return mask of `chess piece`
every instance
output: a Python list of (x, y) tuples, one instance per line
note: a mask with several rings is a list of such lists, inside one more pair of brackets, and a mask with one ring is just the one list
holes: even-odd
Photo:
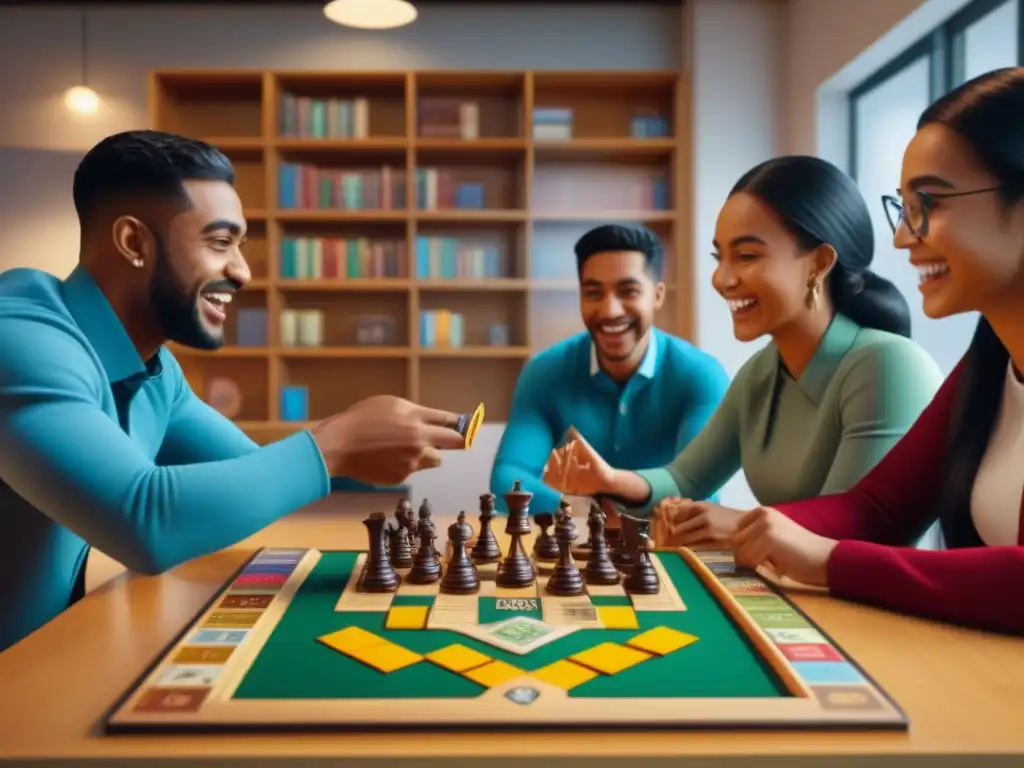
[(505, 558), (499, 562), (496, 575), (496, 585), (505, 588), (518, 588), (530, 586), (535, 582), (537, 573), (533, 563), (522, 544), (522, 537), (532, 532), (529, 517), (529, 504), (534, 494), (522, 490), (521, 482), (516, 480), (512, 490), (504, 495), (509, 511), (505, 532), (510, 536), (509, 550)]
[(409, 539), (407, 527), (400, 521), (399, 524), (389, 529), (389, 539), (390, 543), (389, 556), (391, 563), (394, 568), (410, 568), (413, 564), (413, 553)]
[[(437, 534), (436, 527), (432, 519), (432, 506), (428, 499), (424, 498), (419, 508), (418, 513), (419, 520), (427, 522), (432, 535), (431, 539), (434, 541), (437, 539)], [(442, 558), (441, 553), (435, 547), (434, 551), (437, 559), (440, 564)]]
[(441, 569), (439, 557), (434, 545), (435, 534), (433, 524), (428, 517), (423, 517), (421, 507), (421, 514), (418, 524), (418, 536), (420, 544), (413, 559), (412, 568), (406, 579), (409, 583), (418, 584), (430, 584), (441, 578)]
[(449, 541), (451, 545), (452, 553), (440, 585), (440, 591), (449, 594), (472, 594), (479, 590), (480, 583), (477, 569), (467, 553), (466, 546), (472, 535), (472, 528), (466, 521), (465, 512), (460, 512), (457, 521), (448, 528)]
[(620, 575), (609, 554), (605, 534), (605, 515), (599, 508), (593, 508), (588, 516), (588, 520), (590, 552), (586, 562), (584, 571), (586, 583), (594, 585), (610, 585), (617, 584), (620, 579)]
[(660, 589), (660, 579), (651, 559), (649, 548), (649, 522), (622, 515), (622, 533), (626, 537), (632, 559), (632, 565), (628, 574), (623, 582), (623, 586), (628, 594), (657, 594)]
[(576, 527), (572, 520), (571, 510), (565, 507), (560, 510), (555, 527), (555, 538), (559, 551), (559, 557), (546, 586), (547, 592), (559, 596), (573, 596), (582, 594), (585, 590), (583, 579), (573, 557), (571, 549), (577, 534)]
[(618, 570), (624, 573), (628, 573), (632, 567), (633, 559), (628, 540), (623, 527), (619, 527), (614, 549), (611, 555), (612, 562)]
[(555, 523), (555, 516), (551, 513), (540, 513), (534, 516), (534, 520), (540, 529), (540, 533), (535, 540), (533, 548), (533, 554), (536, 560), (549, 562), (557, 560), (559, 556), (559, 551), (557, 543), (553, 537), (548, 531)]
[(385, 514), (381, 512), (375, 512), (363, 521), (368, 531), (369, 541), (367, 557), (360, 583), (360, 590), (368, 592), (392, 592), (398, 589), (400, 581), (397, 573), (392, 566), (386, 555), (383, 531), (386, 520)]
[(480, 522), (480, 528), (475, 545), (472, 550), (471, 555), (473, 561), (480, 564), (498, 562), (501, 558), (501, 549), (491, 527), (491, 522), (495, 516), (495, 495), (490, 493), (486, 493), (479, 496)]
[(399, 525), (406, 529), (408, 541), (411, 549), (415, 550), (417, 545), (416, 532), (416, 525), (411, 502), (407, 499), (401, 499), (396, 506), (395, 517)]

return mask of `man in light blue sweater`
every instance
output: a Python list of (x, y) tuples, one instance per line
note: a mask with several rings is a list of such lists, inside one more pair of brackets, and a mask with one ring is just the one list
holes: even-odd
[(414, 471), (440, 465), (440, 450), (463, 447), (456, 416), (388, 396), (373, 397), (279, 442), (261, 448), (192, 393), (175, 358), (163, 345), (167, 340), (202, 349), (219, 348), (231, 298), (251, 277), (241, 250), (247, 231), (230, 161), (217, 150), (201, 142), (152, 131), (134, 131), (106, 138), (86, 155), (75, 174), (73, 196), (81, 227), (80, 263), (65, 281), (34, 269), (14, 269), (0, 275), (0, 516), (5, 534), (0, 540), (0, 652), (59, 614), (83, 594), (86, 556), (93, 545), (135, 571), (151, 575), (233, 544), (291, 512), (328, 494), (332, 476), (377, 484), (398, 484)]

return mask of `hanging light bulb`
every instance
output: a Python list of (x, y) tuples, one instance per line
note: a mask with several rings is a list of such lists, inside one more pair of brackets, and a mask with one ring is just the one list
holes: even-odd
[(332, 0), (324, 6), (324, 14), (331, 21), (338, 24), (355, 28), (376, 30), (398, 28), (412, 23), (418, 16), (416, 8), (407, 0)]
[(77, 85), (67, 90), (64, 99), (66, 106), (71, 110), (80, 114), (89, 115), (94, 114), (98, 111), (100, 98), (97, 93), (89, 87), (82, 85)]

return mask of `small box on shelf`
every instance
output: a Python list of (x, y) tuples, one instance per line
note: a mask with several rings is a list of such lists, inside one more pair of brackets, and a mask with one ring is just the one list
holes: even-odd
[(397, 346), (398, 336), (394, 317), (384, 315), (357, 315), (356, 320), (356, 344), (362, 346)]
[(658, 114), (637, 114), (630, 120), (630, 137), (635, 138), (670, 138), (672, 134), (669, 120)]
[(287, 385), (280, 388), (280, 420), (292, 422), (303, 422), (309, 420), (309, 390), (307, 386)]
[(565, 107), (549, 107), (547, 108), (534, 108), (532, 118), (532, 135), (535, 140), (569, 140), (573, 138), (573, 110)]
[(408, 276), (407, 239), (376, 239), (368, 237), (326, 237), (284, 236), (281, 245), (281, 277), (286, 280), (332, 279), (402, 278)]

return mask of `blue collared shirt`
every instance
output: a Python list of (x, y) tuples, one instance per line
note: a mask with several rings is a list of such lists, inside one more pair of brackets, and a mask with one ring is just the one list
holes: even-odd
[(303, 431), (262, 449), (192, 392), (172, 354), (165, 349), (144, 363), (106, 298), (86, 270), (78, 266), (64, 282), (36, 269), (14, 269), (0, 275), (0, 509), (5, 535), (0, 541), (0, 651), (11, 645), (62, 612), (81, 593), (88, 547), (93, 545), (132, 570), (152, 575), (239, 541), (285, 515), (330, 493), (330, 483), (325, 464), (310, 433)]
[(572, 426), (615, 468), (634, 470), (669, 463), (704, 427), (721, 401), (730, 383), (723, 366), (713, 357), (679, 338), (652, 328), (649, 346), (637, 372), (623, 384), (615, 382), (600, 368), (589, 333), (583, 332), (546, 349), (527, 363), (518, 380), (509, 417), (492, 470), (491, 490), (504, 510), (503, 496), (517, 479), (533, 494), (531, 512), (555, 512), (561, 495), (542, 482), (543, 468), (553, 448), (561, 443)]

